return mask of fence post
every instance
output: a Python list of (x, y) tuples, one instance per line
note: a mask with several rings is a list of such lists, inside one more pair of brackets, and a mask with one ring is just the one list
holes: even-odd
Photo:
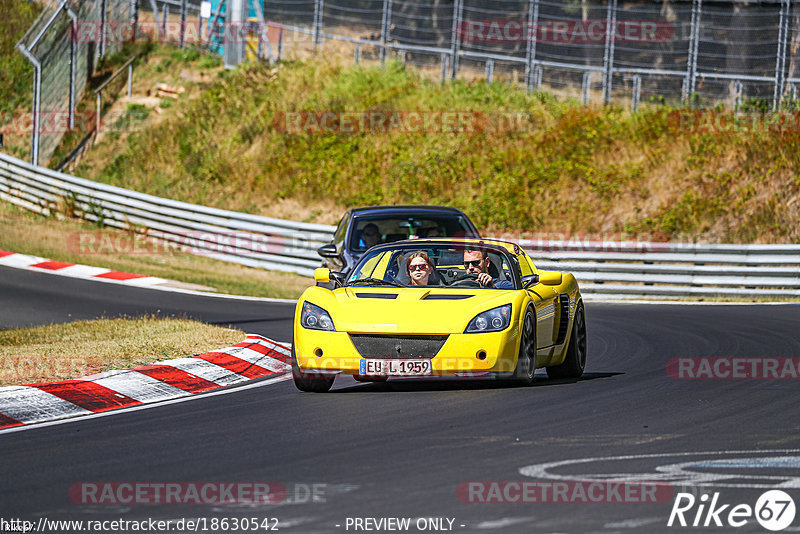
[(690, 106), (694, 105), (692, 99), (696, 90), (697, 67), (700, 31), (702, 12), (702, 0), (693, 0), (692, 32), (690, 48), (689, 67), (689, 79), (687, 96)]
[(100, 51), (100, 57), (103, 58), (105, 57), (106, 43), (105, 32), (107, 21), (107, 0), (101, 0), (100, 5), (101, 12)]
[(320, 42), (320, 35), (322, 27), (323, 12), (324, 6), (324, 0), (315, 0), (314, 22), (313, 31), (313, 49), (315, 53)]
[(609, 0), (607, 9), (606, 30), (606, 34), (604, 56), (603, 102), (603, 104), (607, 104), (610, 100), (612, 87), (613, 71), (615, 39), (617, 7), (617, 0)]
[(441, 82), (444, 83), (447, 77), (449, 69), (449, 57), (446, 53), (442, 53), (440, 61), (441, 61)]
[(357, 65), (360, 63), (360, 43), (356, 42), (354, 49), (354, 64)]
[(132, 85), (133, 69), (133, 65), (132, 63), (128, 65), (128, 70), (127, 91), (127, 95), (129, 99), (132, 95)]
[(70, 69), (68, 115), (70, 130), (74, 129), (76, 90), (76, 77), (77, 55), (77, 40), (78, 22), (77, 15), (69, 6), (65, 6), (65, 10), (71, 20), (70, 56)]
[(773, 103), (773, 110), (778, 110), (782, 99), (783, 93), (785, 73), (785, 65), (786, 47), (788, 31), (788, 21), (790, 14), (790, 0), (782, 0), (780, 13), (777, 56), (775, 74), (775, 85)]
[(34, 67), (32, 114), (31, 135), (31, 161), (32, 165), (38, 165), (39, 145), (39, 136), (41, 112), (41, 70), (42, 68), (40, 60), (30, 52), (25, 45), (20, 43), (16, 46)]
[(380, 56), (381, 65), (383, 65), (387, 56), (387, 45), (391, 28), (391, 22), (392, 0), (383, 0), (381, 30), (381, 42), (382, 44)]
[(542, 80), (542, 66), (537, 64), (534, 68), (534, 84), (537, 90), (541, 90)]
[(583, 75), (582, 84), (582, 105), (588, 105), (590, 101), (591, 79), (591, 71), (585, 71)]
[(278, 43), (277, 58), (277, 62), (280, 63), (282, 58), (283, 42), (284, 30), (282, 24), (279, 30)]
[(96, 96), (96, 128), (95, 133), (99, 135), (101, 124), (101, 91), (97, 91)]
[(527, 27), (523, 33), (526, 37), (527, 41), (526, 46), (526, 90), (530, 92), (533, 87), (533, 72), (536, 55), (536, 44), (538, 37), (538, 26), (539, 0), (529, 0)]
[(636, 113), (640, 101), (641, 85), (641, 78), (639, 74), (634, 75), (632, 81), (633, 81), (632, 108), (632, 112)]
[(187, 7), (187, 0), (181, 0), (180, 9), (180, 29), (179, 48), (183, 48), (185, 41), (185, 31)]
[(741, 104), (743, 89), (743, 83), (737, 79), (734, 83), (734, 100), (733, 102), (734, 112), (738, 113)]
[(490, 84), (493, 80), (494, 64), (494, 59), (487, 59), (485, 66), (485, 72), (486, 82)]
[(137, 29), (138, 25), (138, 17), (139, 11), (138, 0), (130, 0), (129, 7), (130, 5), (130, 17), (133, 28), (133, 41), (136, 42)]
[(458, 73), (459, 61), (459, 56), (461, 41), (460, 37), (462, 22), (462, 0), (454, 0), (454, 8), (452, 32), (451, 39), (451, 79), (455, 79)]

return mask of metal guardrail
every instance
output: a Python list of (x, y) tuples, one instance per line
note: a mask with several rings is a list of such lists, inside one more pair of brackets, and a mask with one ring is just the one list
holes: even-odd
[(162, 198), (88, 180), (29, 164), (4, 154), (0, 154), (0, 198), (32, 211), (48, 215), (58, 212), (66, 206), (77, 216), (115, 228), (146, 234), (179, 246), (189, 247), (199, 254), (250, 266), (292, 272), (310, 276), (321, 263), (315, 249), (330, 240), (334, 228), (330, 226), (295, 222), (213, 208)]
[[(321, 262), (315, 249), (332, 239), (334, 226), (295, 222), (207, 207), (153, 196), (76, 177), (30, 164), (0, 153), (0, 198), (32, 211), (49, 215), (68, 207), (76, 215), (114, 228), (142, 233), (177, 245), (188, 246), (197, 254), (249, 266), (311, 275)], [(741, 297), (800, 298), (800, 244), (772, 245), (691, 244), (675, 243), (517, 240), (530, 254), (539, 268), (572, 272), (579, 281), (583, 294), (613, 298), (642, 297), (672, 298), (728, 296)]]

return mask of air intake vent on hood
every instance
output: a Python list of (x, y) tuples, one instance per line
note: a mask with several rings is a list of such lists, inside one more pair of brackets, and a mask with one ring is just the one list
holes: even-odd
[(428, 294), (423, 300), (460, 300), (470, 298), (474, 295), (460, 294)]
[(362, 298), (385, 299), (396, 299), (398, 295), (390, 293), (376, 293), (364, 292), (354, 293), (358, 298)]

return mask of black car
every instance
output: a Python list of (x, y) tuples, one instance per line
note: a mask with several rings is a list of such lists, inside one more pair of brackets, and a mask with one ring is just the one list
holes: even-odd
[(406, 239), (440, 237), (480, 237), (474, 225), (462, 211), (456, 208), (440, 206), (412, 205), (399, 205), (397, 206), (379, 206), (352, 208), (345, 213), (337, 227), (332, 242), (319, 248), (318, 252), (324, 259), (322, 266), (347, 275), (364, 253), (372, 246)]

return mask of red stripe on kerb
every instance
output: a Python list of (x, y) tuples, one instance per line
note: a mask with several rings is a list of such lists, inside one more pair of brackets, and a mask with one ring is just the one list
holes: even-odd
[(51, 270), (57, 270), (61, 269), (75, 265), (75, 264), (61, 262), (55, 261), (47, 261), (36, 264), (30, 266), (34, 267)]
[(123, 272), (117, 271), (109, 271), (109, 272), (97, 275), (95, 277), (108, 279), (119, 280), (128, 280), (132, 279), (145, 278), (147, 275), (142, 275)]
[(213, 389), (219, 386), (213, 382), (204, 379), (191, 374), (187, 372), (169, 365), (149, 365), (135, 368), (134, 370), (185, 391), (195, 393)]
[(2, 250), (0, 250), (0, 257), (4, 257), (15, 254), (15, 253)]
[(21, 426), (23, 423), (1, 413), (0, 414), (0, 429), (8, 428), (17, 426)]
[(116, 392), (106, 387), (90, 381), (80, 380), (70, 380), (62, 382), (35, 384), (30, 385), (92, 412), (99, 412), (129, 406), (141, 404), (141, 402)]
[(274, 374), (274, 372), (244, 360), (228, 354), (216, 352), (201, 354), (193, 357), (202, 359), (248, 378), (257, 378)]

